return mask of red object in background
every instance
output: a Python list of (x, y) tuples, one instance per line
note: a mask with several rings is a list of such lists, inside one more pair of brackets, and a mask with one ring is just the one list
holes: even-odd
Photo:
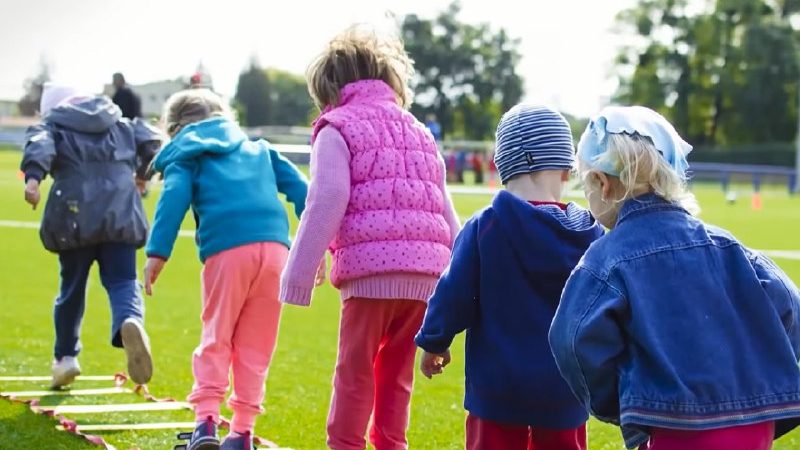
[(757, 211), (762, 209), (763, 205), (761, 196), (759, 192), (754, 192), (752, 196), (751, 205), (752, 209)]
[(190, 81), (191, 85), (195, 86), (199, 86), (200, 85), (202, 81), (202, 77), (200, 73), (195, 73), (190, 77)]
[(483, 159), (481, 154), (476, 152), (472, 154), (471, 162), (473, 169), (474, 170), (478, 171), (482, 171), (483, 169)]

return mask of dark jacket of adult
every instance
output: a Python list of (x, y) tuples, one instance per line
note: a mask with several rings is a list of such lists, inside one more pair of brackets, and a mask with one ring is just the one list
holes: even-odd
[(141, 104), (141, 98), (127, 86), (124, 86), (117, 89), (112, 100), (121, 110), (122, 116), (129, 119), (133, 119), (142, 117)]
[(74, 104), (63, 105), (55, 108), (45, 115), (42, 123), (28, 129), (21, 168), (27, 181), (31, 178), (41, 180), (49, 173), (54, 180), (45, 208), (39, 235), (46, 249), (55, 252), (65, 251), (108, 242), (126, 243), (142, 247), (146, 241), (148, 224), (134, 179), (134, 173), (140, 178), (146, 178), (147, 168), (160, 145), (160, 135), (156, 130), (142, 121), (122, 118), (120, 109), (103, 95)]

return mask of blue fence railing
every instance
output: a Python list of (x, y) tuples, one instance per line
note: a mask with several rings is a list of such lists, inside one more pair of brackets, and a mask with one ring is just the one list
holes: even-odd
[(690, 163), (689, 173), (692, 180), (718, 180), (721, 184), (724, 191), (727, 191), (731, 182), (739, 180), (743, 178), (748, 179), (752, 182), (755, 191), (759, 191), (762, 182), (767, 181), (784, 180), (790, 193), (797, 192), (798, 182), (797, 171), (793, 168), (777, 166), (757, 165), (750, 165), (719, 163), (698, 163)]

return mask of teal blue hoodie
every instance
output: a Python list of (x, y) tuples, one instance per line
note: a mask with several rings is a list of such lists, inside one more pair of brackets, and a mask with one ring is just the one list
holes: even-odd
[(236, 123), (226, 118), (216, 117), (186, 126), (158, 154), (153, 162), (154, 169), (163, 174), (164, 184), (146, 249), (147, 255), (167, 259), (171, 254), (179, 229), (188, 209), (192, 207), (197, 227), (196, 239), (202, 261), (215, 254), (228, 249), (254, 242), (277, 242), (290, 246), (288, 218), (278, 193), (284, 193), (288, 201), (294, 204), (298, 218), (304, 209), (307, 192), (307, 179), (298, 169), (263, 140), (251, 141)]

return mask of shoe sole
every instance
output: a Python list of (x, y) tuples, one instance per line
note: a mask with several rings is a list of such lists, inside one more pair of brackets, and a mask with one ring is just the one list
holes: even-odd
[(220, 443), (218, 439), (214, 439), (207, 442), (200, 442), (193, 446), (188, 446), (189, 450), (220, 450)]
[(51, 389), (59, 389), (62, 387), (72, 384), (77, 376), (81, 374), (80, 368), (72, 368), (72, 369), (62, 374), (58, 379), (54, 375), (51, 385)]
[(153, 371), (152, 357), (150, 351), (149, 344), (149, 340), (143, 328), (138, 322), (132, 321), (128, 321), (122, 324), (120, 332), (124, 349), (127, 357), (128, 374), (135, 383), (140, 384), (145, 384), (150, 381)]

